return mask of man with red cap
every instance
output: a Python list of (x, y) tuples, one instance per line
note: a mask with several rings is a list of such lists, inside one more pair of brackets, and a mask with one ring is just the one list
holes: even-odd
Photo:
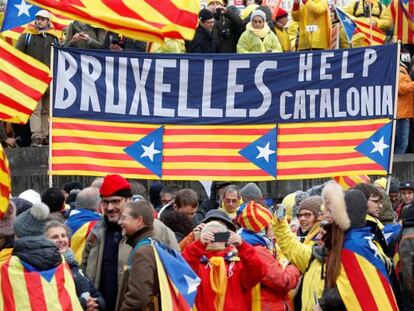
[[(101, 201), (103, 208), (104, 217), (93, 229), (88, 238), (85, 247), (83, 255), (82, 265), (85, 272), (102, 294), (106, 303), (106, 310), (110, 311), (115, 310), (119, 288), (121, 287), (124, 270), (127, 263), (131, 248), (125, 241), (122, 236), (122, 229), (118, 222), (123, 211), (128, 202), (132, 202), (132, 195), (131, 186), (128, 181), (119, 175), (115, 174), (105, 176), (100, 191)], [(154, 222), (154, 229), (153, 238), (165, 244), (171, 248), (178, 249), (178, 245), (174, 233), (159, 221)]]
[(283, 52), (288, 52), (292, 51), (291, 43), (290, 41), (289, 34), (288, 34), (286, 26), (288, 22), (288, 12), (282, 8), (279, 8), (279, 9), (276, 14), (275, 19), (275, 25), (274, 29), (277, 37), (282, 47)]

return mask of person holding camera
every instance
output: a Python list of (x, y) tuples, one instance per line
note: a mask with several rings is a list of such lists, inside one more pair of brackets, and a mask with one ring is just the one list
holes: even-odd
[(230, 7), (226, 7), (223, 0), (208, 0), (207, 8), (214, 14), (214, 18), (215, 22), (212, 32), (214, 44), (217, 53), (235, 53), (237, 43), (241, 35), (245, 31), (245, 26), (242, 19), (240, 17), (235, 11), (230, 9)]
[[(247, 311), (256, 308), (260, 309), (260, 297), (254, 297), (257, 292), (252, 290), (264, 277), (266, 272), (265, 268), (254, 248), (250, 245), (242, 240), (242, 238), (234, 232), (236, 228), (229, 217), (224, 212), (218, 211), (210, 211), (207, 216), (203, 221), (205, 224), (199, 233), (199, 239), (187, 246), (184, 250), (182, 255), (201, 279), (201, 283), (197, 290), (197, 294), (195, 303), (197, 310), (212, 311), (234, 310)], [(252, 305), (255, 303), (259, 303), (259, 305)]]
[(199, 24), (196, 29), (195, 35), (192, 41), (186, 41), (186, 48), (188, 53), (214, 53), (215, 49), (213, 40), (212, 31), (213, 30), (215, 21), (213, 13), (209, 10), (204, 8), (199, 13)]
[(64, 43), (64, 47), (72, 47), (86, 49), (99, 49), (103, 48), (104, 43), (106, 36), (106, 30), (99, 28), (92, 27), (91, 25), (85, 24), (78, 21), (74, 21), (69, 25), (67, 30), (66, 39)]

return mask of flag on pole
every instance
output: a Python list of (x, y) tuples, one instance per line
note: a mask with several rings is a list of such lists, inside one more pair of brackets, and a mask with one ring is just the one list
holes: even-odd
[(26, 123), (36, 106), (38, 101), (40, 100), (47, 89), (51, 80), (49, 68), (44, 64), (21, 52), (4, 41), (0, 39), (0, 120), (16, 123)]
[(414, 1), (402, 0), (393, 0), (390, 5), (390, 9), (393, 20), (394, 26), (394, 36), (404, 44), (414, 44)]
[(371, 183), (369, 176), (365, 175), (355, 175), (353, 176), (336, 176), (332, 178), (345, 190), (343, 191), (345, 191), (355, 186), (360, 183)]
[(89, 1), (69, 0), (30, 0), (28, 1), (54, 13), (60, 14), (72, 19), (81, 21), (92, 25), (97, 26), (122, 34), (127, 37), (144, 41), (155, 41), (162, 42), (166, 38), (181, 39), (192, 40), (198, 19), (198, 13), (200, 9), (200, 0), (138, 0), (134, 1), (120, 0), (93, 0)]
[[(371, 26), (367, 23), (360, 21), (352, 16), (351, 16), (339, 8), (335, 7), (338, 19), (339, 19), (342, 25), (347, 38), (350, 43), (352, 42), (352, 36), (359, 33), (359, 34), (363, 35), (364, 39), (368, 44), (373, 45), (381, 45), (385, 43), (386, 36), (383, 30), (382, 30), (376, 26)], [(371, 34), (372, 36), (372, 43), (371, 40)]]
[(11, 180), (8, 160), (6, 155), (0, 143), (0, 218), (1, 218), (6, 214), (8, 207), (8, 203), (11, 190)]

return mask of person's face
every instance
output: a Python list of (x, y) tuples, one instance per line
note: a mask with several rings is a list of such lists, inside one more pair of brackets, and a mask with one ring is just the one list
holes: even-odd
[(209, 3), (207, 8), (214, 13), (216, 13), (216, 11), (221, 9), (223, 7), (221, 3), (217, 1), (212, 1), (214, 2)]
[(69, 238), (68, 238), (66, 230), (62, 227), (52, 227), (47, 230), (46, 235), (47, 238), (55, 243), (61, 253), (65, 252), (68, 250), (69, 244)]
[(194, 219), (197, 209), (197, 207), (194, 207), (190, 205), (186, 205), (178, 208), (176, 208), (176, 211), (185, 215), (191, 219)]
[(382, 208), (382, 203), (379, 197), (377, 196), (371, 196), (368, 200), (367, 206), (368, 208), (368, 214), (373, 217), (378, 218), (381, 210)]
[(277, 21), (277, 23), (283, 27), (288, 23), (288, 18), (287, 16), (285, 17), (279, 18)]
[(259, 16), (255, 16), (252, 21), (252, 27), (255, 29), (260, 29), (264, 28), (264, 20), (260, 17)]
[(395, 192), (391, 193), (390, 191), (389, 196), (390, 200), (393, 205), (400, 200), (400, 194), (399, 192)]
[(401, 199), (404, 204), (412, 203), (411, 202), (413, 199), (414, 191), (410, 189), (402, 189), (401, 191), (400, 189)]
[(104, 212), (104, 216), (108, 217), (109, 222), (118, 222), (122, 213), (123, 212), (127, 202), (128, 202), (127, 198), (118, 196), (111, 196), (109, 197), (104, 197), (101, 202), (103, 207)]
[(213, 32), (212, 31), (214, 27), (214, 18), (207, 20), (203, 22), (200, 21), (200, 25), (204, 28), (208, 30), (209, 32)]
[(35, 22), (36, 26), (40, 29), (43, 29), (47, 27), (49, 22), (50, 21), (46, 18), (39, 16), (37, 16), (35, 20)]
[(172, 194), (168, 193), (161, 193), (160, 195), (160, 199), (162, 206), (164, 206), (170, 203), (174, 198)]
[(300, 229), (301, 227), (302, 232), (306, 232), (310, 230), (314, 225), (317, 221), (317, 219), (316, 217), (310, 210), (302, 209), (299, 213), (298, 217), (299, 221)]
[(132, 217), (130, 213), (131, 209), (129, 207), (125, 207), (121, 215), (118, 223), (122, 228), (122, 235), (126, 236), (130, 236), (142, 228), (143, 224), (143, 222), (142, 217), (138, 217), (136, 218)]
[(238, 210), (240, 199), (237, 194), (237, 192), (228, 192), (224, 194), (223, 201), (224, 208), (227, 212), (232, 213)]

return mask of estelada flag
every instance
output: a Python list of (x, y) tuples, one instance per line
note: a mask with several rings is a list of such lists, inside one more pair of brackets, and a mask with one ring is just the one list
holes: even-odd
[(386, 268), (379, 255), (380, 250), (378, 249), (373, 241), (373, 235), (370, 231), (370, 227), (354, 229), (347, 232), (345, 236), (344, 247), (342, 252), (341, 269), (336, 283), (338, 290), (347, 310), (381, 311), (394, 310), (399, 310), (396, 301), (388, 276)]
[(69, 268), (65, 262), (53, 269), (44, 271), (38, 271), (33, 267), (22, 261), (17, 256), (13, 256), (0, 267), (0, 282), (1, 286), (0, 299), (0, 310), (9, 311), (25, 310), (26, 311), (82, 311), (76, 292), (73, 277)]
[(38, 102), (46, 91), (51, 80), (49, 67), (37, 60), (19, 51), (0, 38), (0, 120), (16, 123), (26, 123), (36, 106)]
[(360, 183), (369, 183), (371, 182), (369, 176), (365, 175), (353, 175), (351, 176), (336, 176), (332, 178), (345, 190), (345, 191), (355, 186)]
[(93, 0), (89, 1), (69, 0), (30, 0), (28, 1), (43, 8), (72, 19), (77, 20), (122, 34), (127, 37), (143, 41), (155, 41), (162, 42), (166, 38), (181, 39), (192, 40), (198, 19), (198, 13), (200, 9), (200, 1), (194, 0), (137, 0), (133, 1), (121, 0)]
[(414, 44), (414, 1), (410, 0), (393, 0), (390, 5), (390, 9), (393, 20), (394, 26), (394, 36), (404, 44)]
[(8, 160), (6, 155), (0, 143), (0, 218), (1, 218), (6, 214), (8, 207), (9, 198), (11, 190), (11, 180)]

